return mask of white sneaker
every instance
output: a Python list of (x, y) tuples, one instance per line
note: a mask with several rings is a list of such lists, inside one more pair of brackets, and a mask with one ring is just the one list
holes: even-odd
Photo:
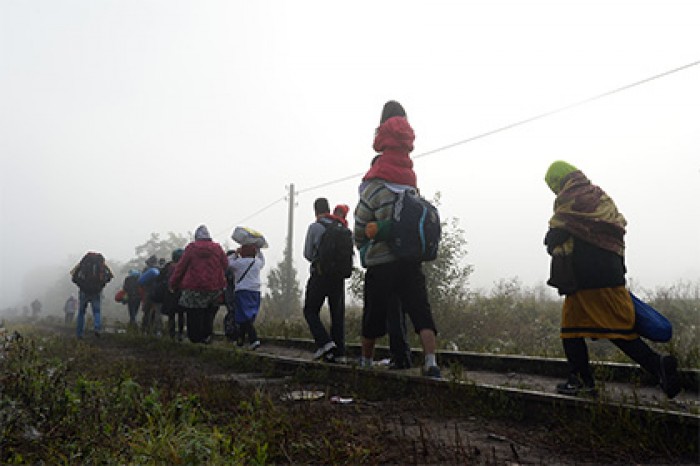
[(332, 341), (331, 341), (327, 343), (322, 347), (317, 349), (313, 356), (314, 361), (315, 360), (320, 359), (336, 348), (336, 344)]
[(249, 350), (256, 350), (261, 344), (262, 343), (258, 340), (254, 341), (256, 342), (251, 343), (248, 347)]

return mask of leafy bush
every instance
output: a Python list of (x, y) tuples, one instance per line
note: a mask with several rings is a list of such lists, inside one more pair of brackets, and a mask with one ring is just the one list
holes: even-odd
[[(433, 311), (439, 333), (438, 344), (441, 349), (550, 357), (564, 357), (562, 346), (559, 338), (562, 303), (563, 299), (544, 286), (532, 288), (523, 287), (517, 278), (497, 282), (490, 293), (472, 292), (458, 302), (433, 301)], [(669, 318), (674, 327), (674, 337), (669, 344), (649, 343), (662, 353), (672, 353), (678, 357), (681, 367), (700, 368), (700, 336), (698, 330), (700, 323), (700, 283), (681, 283), (667, 288), (660, 288), (652, 293), (647, 293), (642, 297)], [(262, 334), (302, 338), (309, 338), (310, 334), (305, 322), (299, 319), (283, 321), (269, 321), (260, 327)], [(589, 349), (592, 359), (620, 362), (629, 362), (628, 358), (614, 346), (604, 340), (591, 343)], [(361, 309), (349, 308), (346, 318), (346, 341), (358, 343), (361, 329)], [(409, 327), (409, 340), (413, 347), (420, 347), (420, 342)], [(386, 336), (377, 343), (388, 344)], [(323, 312), (321, 317), (327, 320), (327, 313)]]

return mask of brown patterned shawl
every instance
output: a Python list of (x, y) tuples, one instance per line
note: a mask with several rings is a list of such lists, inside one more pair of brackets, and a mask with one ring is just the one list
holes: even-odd
[(624, 240), (626, 221), (623, 215), (619, 213), (614, 202), (600, 187), (593, 185), (581, 171), (577, 170), (565, 176), (562, 181), (562, 188), (554, 201), (554, 213), (549, 222), (549, 227), (564, 229), (576, 237), (603, 249), (611, 251), (623, 257), (625, 247)]

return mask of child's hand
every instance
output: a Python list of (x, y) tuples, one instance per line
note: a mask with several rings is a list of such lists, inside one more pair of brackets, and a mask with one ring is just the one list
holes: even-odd
[(374, 239), (378, 231), (378, 226), (376, 222), (371, 222), (366, 225), (365, 230), (365, 236), (371, 239)]
[(386, 241), (390, 238), (391, 224), (391, 220), (380, 220), (382, 221), (371, 222), (366, 225), (365, 230), (365, 235), (369, 238), (375, 241)]

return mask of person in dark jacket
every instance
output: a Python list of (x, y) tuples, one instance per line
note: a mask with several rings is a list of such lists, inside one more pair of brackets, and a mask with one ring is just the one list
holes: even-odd
[(225, 272), (228, 266), (227, 257), (219, 244), (213, 241), (206, 226), (202, 225), (195, 230), (195, 241), (188, 244), (169, 281), (170, 290), (182, 292), (178, 304), (185, 309), (187, 317), (187, 336), (193, 343), (205, 343), (210, 340), (213, 330), (211, 315), (218, 309), (221, 294), (226, 287)]
[[(304, 256), (310, 263), (310, 273), (305, 292), (303, 314), (316, 345), (317, 349), (312, 358), (332, 361), (345, 357), (345, 279), (341, 277), (322, 275), (319, 271), (317, 266), (320, 258), (319, 250), (321, 239), (325, 232), (327, 227), (338, 221), (331, 216), (329, 204), (327, 198), (317, 198), (314, 202), (315, 221), (309, 225), (305, 239)], [(321, 309), (327, 298), (331, 324), (329, 333), (320, 318)]]
[(151, 334), (160, 335), (162, 326), (161, 317), (161, 304), (153, 301), (153, 289), (160, 274), (160, 269), (158, 265), (158, 259), (154, 254), (145, 261), (146, 265), (141, 274), (138, 280), (141, 290), (142, 304), (141, 308), (143, 313), (142, 318), (141, 330), (146, 336)]
[(80, 290), (78, 300), (79, 300), (78, 313), (76, 321), (76, 335), (78, 339), (83, 337), (85, 322), (85, 314), (87, 310), (87, 305), (91, 306), (93, 317), (94, 332), (96, 337), (99, 337), (101, 333), (101, 311), (102, 291), (106, 285), (114, 276), (111, 270), (107, 265), (103, 254), (91, 251), (86, 253), (77, 265), (70, 272), (72, 282), (76, 284)]
[(158, 279), (167, 286), (163, 292), (161, 314), (168, 316), (168, 335), (174, 340), (177, 336), (178, 341), (182, 341), (185, 323), (184, 320), (185, 316), (184, 311), (178, 304), (181, 294), (179, 291), (171, 290), (167, 284), (184, 252), (180, 247), (171, 253), (171, 261), (165, 263), (161, 270), (161, 275)]
[(659, 378), (662, 389), (670, 399), (681, 391), (676, 359), (672, 356), (661, 356), (650, 348), (639, 336), (635, 329), (635, 311), (631, 296), (625, 285), (626, 266), (624, 261), (626, 221), (611, 198), (599, 187), (592, 184), (580, 170), (564, 161), (555, 161), (548, 169), (544, 180), (556, 195), (554, 210), (544, 242), (552, 258), (549, 285), (557, 288), (560, 294), (565, 295), (562, 314), (561, 336), (570, 371), (569, 380), (556, 386), (558, 393), (570, 395), (583, 394), (596, 395), (594, 378), (590, 368), (585, 338), (608, 339), (642, 367)]
[(129, 328), (136, 329), (138, 325), (137, 320), (138, 311), (141, 301), (141, 291), (138, 282), (141, 273), (136, 269), (131, 269), (128, 273), (124, 280), (122, 288), (126, 293), (127, 297), (127, 305), (129, 316)]

